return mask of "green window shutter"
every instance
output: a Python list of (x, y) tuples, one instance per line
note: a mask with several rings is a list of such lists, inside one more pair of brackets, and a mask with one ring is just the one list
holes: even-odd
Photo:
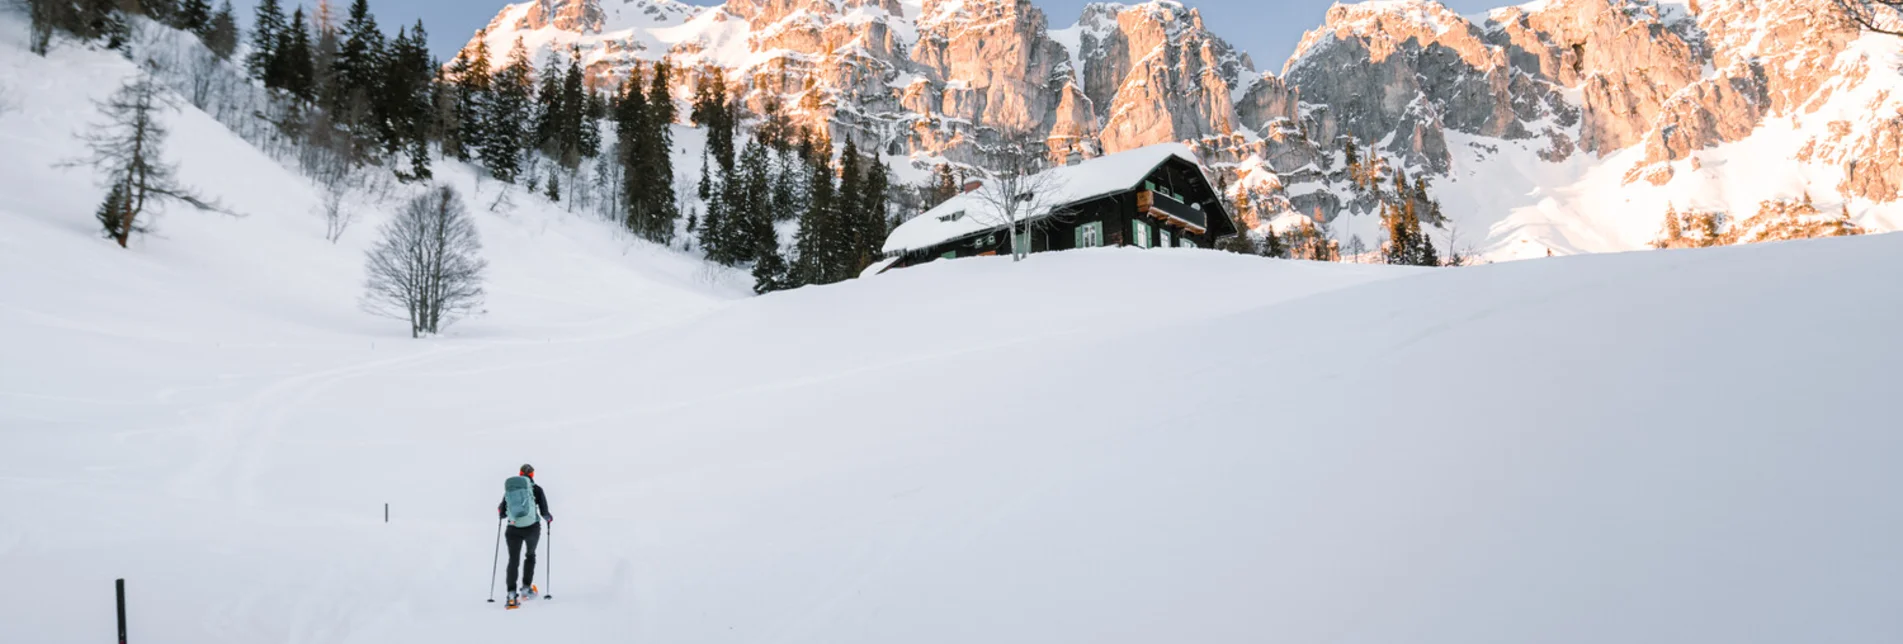
[(1074, 228), (1074, 248), (1084, 248), (1085, 229), (1089, 224), (1082, 224)]

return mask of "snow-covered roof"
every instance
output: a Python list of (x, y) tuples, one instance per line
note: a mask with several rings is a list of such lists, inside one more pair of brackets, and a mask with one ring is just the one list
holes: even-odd
[[(1041, 212), (1029, 213), (1028, 218), (1044, 216), (1050, 211), (1118, 192), (1132, 189), (1170, 158), (1178, 158), (1200, 167), (1200, 159), (1186, 146), (1179, 143), (1166, 143), (1139, 148), (1049, 170), (1041, 174), (1051, 175), (1050, 186), (1053, 197), (1045, 202), (1051, 206)], [(902, 224), (891, 232), (883, 249), (887, 253), (896, 253), (926, 248), (949, 240), (995, 228), (1002, 228), (1003, 215), (998, 213), (996, 207), (974, 193), (963, 193)]]

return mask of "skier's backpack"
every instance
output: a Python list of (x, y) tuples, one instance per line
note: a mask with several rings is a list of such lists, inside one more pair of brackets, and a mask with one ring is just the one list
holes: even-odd
[(509, 477), (505, 482), (505, 494), (506, 516), (512, 526), (520, 528), (535, 525), (539, 520), (539, 512), (534, 497), (533, 482), (529, 478), (522, 476)]

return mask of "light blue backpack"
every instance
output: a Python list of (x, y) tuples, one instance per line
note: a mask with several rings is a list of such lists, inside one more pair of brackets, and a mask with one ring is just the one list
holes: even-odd
[(539, 520), (539, 509), (535, 502), (532, 479), (522, 476), (509, 477), (505, 482), (505, 501), (507, 518), (512, 526), (522, 528), (536, 525)]

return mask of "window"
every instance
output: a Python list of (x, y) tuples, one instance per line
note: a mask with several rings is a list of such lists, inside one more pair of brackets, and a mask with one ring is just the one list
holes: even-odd
[(1182, 248), (1198, 248), (1198, 246), (1191, 238), (1186, 235), (1178, 237), (1178, 246)]
[(953, 250), (954, 251), (948, 251), (944, 253), (939, 257), (942, 259), (955, 259), (957, 256), (957, 251)]
[(1032, 234), (1028, 231), (1022, 231), (1016, 238), (1015, 252), (1021, 255), (1026, 255), (1030, 254), (1032, 246)]
[(1132, 220), (1132, 240), (1135, 246), (1142, 248), (1150, 248), (1152, 244), (1151, 227), (1148, 222), (1140, 220)]
[(1103, 227), (1102, 222), (1088, 222), (1078, 226), (1075, 230), (1076, 239), (1075, 248), (1095, 248), (1103, 245)]
[(1162, 248), (1168, 248), (1173, 245), (1172, 236), (1172, 231), (1166, 227), (1158, 228), (1158, 236), (1157, 247)]

